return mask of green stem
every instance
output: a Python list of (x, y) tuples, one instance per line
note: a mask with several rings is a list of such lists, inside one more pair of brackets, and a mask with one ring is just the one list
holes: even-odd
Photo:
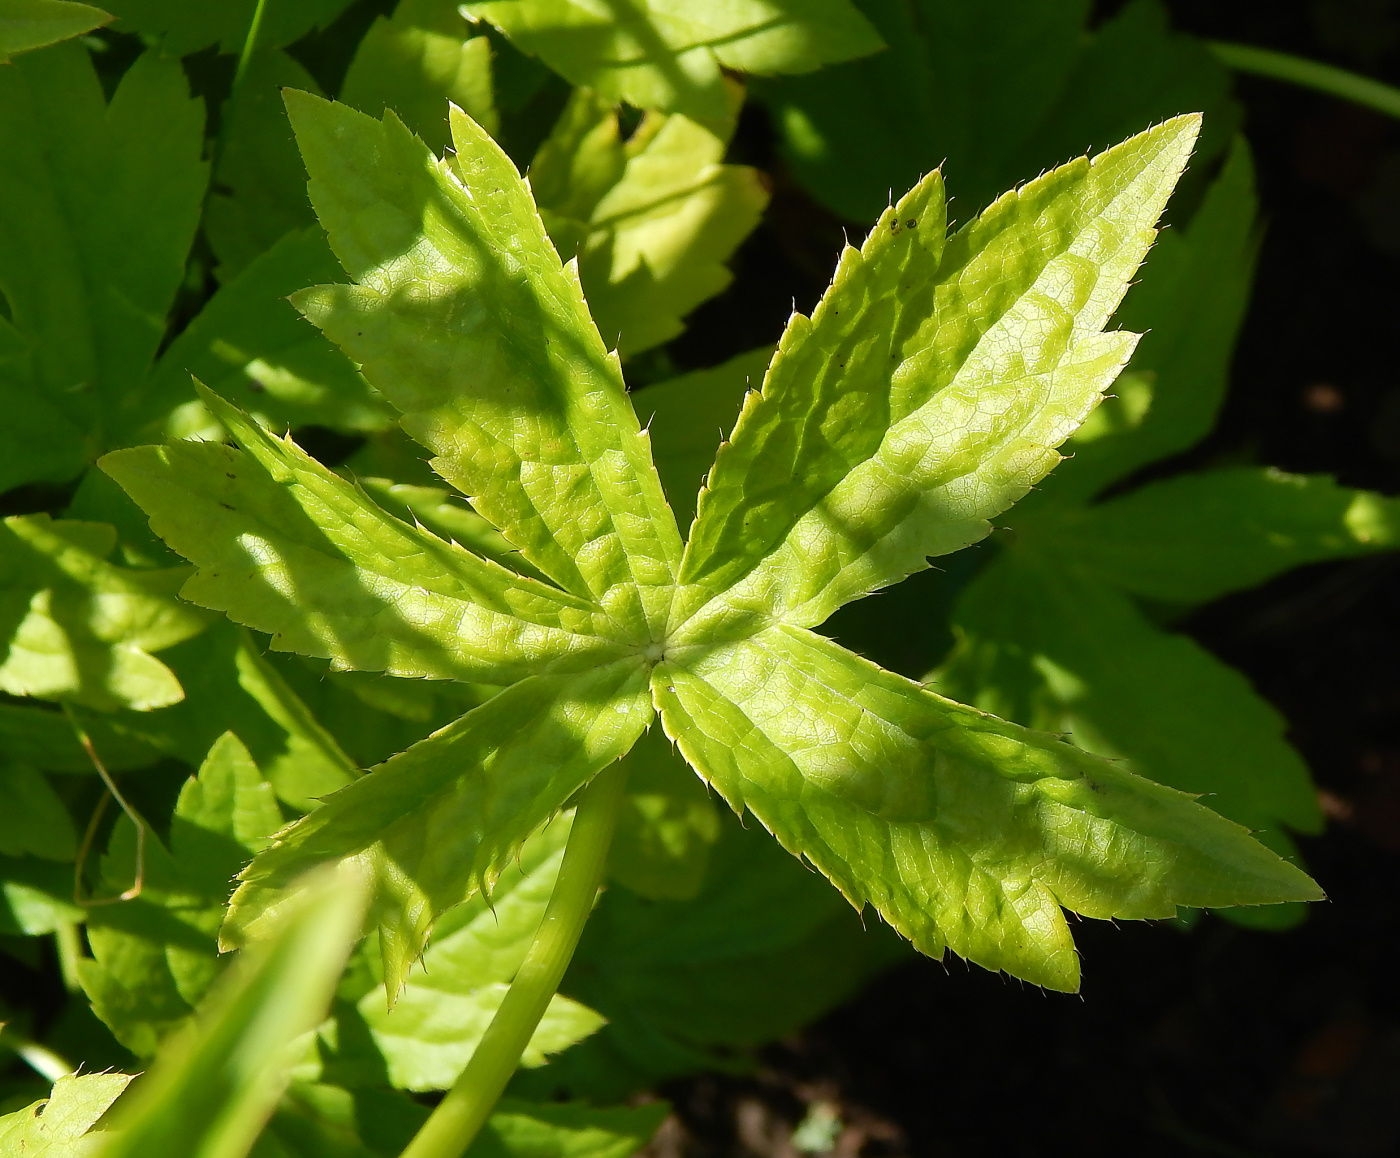
[(1400, 118), (1400, 89), (1344, 69), (1285, 53), (1250, 45), (1212, 41), (1206, 43), (1215, 56), (1233, 69), (1310, 88), (1369, 107), (1393, 117)]
[(256, 5), (239, 59), (232, 84), (232, 91), (238, 91), (245, 76), (255, 49), (263, 17), (266, 0), (257, 0)]
[(539, 929), (519, 971), (465, 1070), (399, 1158), (461, 1158), (494, 1108), (564, 976), (601, 885), (626, 777), (626, 764), (619, 762), (600, 772), (585, 789), (578, 804), (555, 886)]
[(83, 956), (77, 924), (69, 921), (58, 921), (54, 931), (61, 976), (66, 990), (71, 993), (81, 992), (81, 985), (79, 979), (79, 962)]

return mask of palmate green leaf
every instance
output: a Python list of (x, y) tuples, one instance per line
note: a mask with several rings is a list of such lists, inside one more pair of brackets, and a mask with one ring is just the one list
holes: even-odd
[(469, 16), (491, 22), (525, 53), (538, 56), (575, 85), (589, 87), (613, 101), (623, 101), (635, 107), (682, 113), (697, 120), (721, 121), (728, 113), (721, 68), (765, 74), (810, 71), (827, 63), (877, 52), (883, 43), (868, 21), (846, 0), (740, 0), (722, 5), (698, 5), (670, 0), (612, 0), (602, 7), (575, 0), (472, 0), (461, 7)]
[(58, 1078), (49, 1097), (0, 1117), (0, 1146), (5, 1153), (30, 1158), (88, 1158), (96, 1153), (103, 1140), (101, 1133), (89, 1134), (90, 1130), (122, 1093), (132, 1079), (131, 1075), (116, 1073), (69, 1075)]
[(621, 138), (616, 108), (599, 94), (581, 88), (574, 93), (551, 137), (542, 145), (530, 167), (531, 188), (554, 245), (565, 259), (576, 257), (589, 309), (606, 341), (626, 356), (652, 348), (682, 332), (684, 315), (725, 288), (732, 278), (723, 264), (757, 224), (769, 198), (757, 171), (746, 166), (721, 164), (735, 123), (731, 117), (720, 132), (682, 115), (649, 114), (625, 142)]
[(621, 625), (660, 638), (682, 545), (622, 383), (617, 357), (607, 353), (584, 303), (576, 271), (559, 263), (524, 184), (501, 149), (462, 113), (453, 112), (454, 158), (439, 162), (389, 113), (379, 123), (346, 107), (288, 92), (288, 107), (311, 177), (311, 196), (339, 259), (358, 284), (325, 286), (297, 295), (296, 304), (361, 366), (367, 378), (403, 412), (403, 427), (438, 456), (433, 466), (518, 547), (526, 559), (575, 596), (595, 599)]
[(359, 44), (339, 94), (339, 99), (374, 117), (390, 107), (433, 152), (440, 154), (450, 143), (448, 102), (464, 110), (491, 135), (496, 136), (500, 123), (495, 108), (491, 66), (491, 44), (487, 37), (474, 35), (454, 0), (400, 0), (391, 17), (379, 16)]
[(70, 42), (27, 54), (0, 70), (0, 152), (8, 159), (0, 175), (0, 289), (7, 304), (7, 320), (0, 322), (0, 405), (13, 419), (0, 428), (0, 491), (26, 481), (65, 481), (76, 476), (97, 451), (131, 428), (124, 407), (155, 358), (198, 219), (206, 173), (201, 154), (203, 118), (199, 103), (190, 99), (179, 63), (148, 52), (127, 70), (108, 103), (84, 48)]
[(289, 1081), (306, 1035), (322, 1021), (350, 949), (359, 934), (366, 896), (364, 879), (344, 866), (338, 871), (326, 871), (305, 882), (256, 944), (248, 948), (211, 993), (197, 1019), (166, 1043), (139, 1088), (113, 1111), (109, 1142), (99, 1152), (102, 1158), (133, 1158), (140, 1155), (187, 1155), (193, 1158), (242, 1158), (249, 1151)]
[[(221, 52), (236, 54), (243, 48), (258, 0), (221, 0), (217, 3), (191, 3), (187, 0), (112, 0), (105, 5), (118, 19), (116, 30), (160, 38), (162, 51), (172, 56), (181, 56), (216, 44)], [(294, 4), (266, 4), (257, 42), (262, 45), (281, 46), (294, 42), (313, 29), (327, 26), (347, 5), (350, 0), (299, 0)]]
[(0, 63), (6, 63), (12, 56), (77, 36), (99, 27), (112, 19), (111, 15), (97, 8), (70, 0), (0, 0)]
[(0, 527), (0, 639), (7, 641), (0, 662), (0, 691), (63, 700), (100, 709), (127, 707), (145, 711), (178, 702), (184, 693), (169, 669), (151, 654), (197, 634), (206, 618), (173, 598), (188, 572), (185, 567), (134, 572), (105, 561), (117, 543), (115, 530), (106, 525), (32, 515), (7, 518)]
[(887, 205), (891, 191), (909, 187), (924, 173), (944, 162), (957, 178), (960, 205), (975, 211), (1016, 182), (1078, 153), (1100, 149), (1173, 115), (1194, 111), (1205, 113), (1200, 159), (1210, 160), (1228, 140), (1241, 115), (1229, 95), (1229, 73), (1197, 39), (1170, 31), (1166, 8), (1156, 0), (1135, 0), (1091, 32), (1087, 26), (1093, 6), (1085, 0), (1007, 0), (995, 6), (968, 0), (858, 0), (890, 47), (886, 53), (824, 69), (820, 73), (755, 84), (756, 96), (767, 103), (781, 136), (784, 157), (799, 181), (821, 201), (851, 221), (873, 222)]
[[(152, 1056), (163, 1038), (189, 1018), (220, 972), (216, 935), (235, 875), (284, 823), (272, 789), (235, 734), (226, 731), (211, 747), (198, 772), (182, 787), (171, 822), (168, 850), (153, 833), (146, 833), (143, 892), (133, 900), (92, 907), (87, 915), (87, 934), (93, 957), (79, 962), (79, 977), (95, 1011), (121, 1043), (141, 1058)], [(130, 886), (137, 857), (134, 827), (123, 819), (102, 862), (100, 895), (114, 897)]]
[(1172, 789), (1164, 788), (1061, 742), (943, 699), (799, 628), (779, 624), (742, 641), (680, 654), (656, 668), (653, 676), (662, 722), (688, 759), (735, 809), (750, 809), (786, 848), (812, 862), (858, 907), (870, 903), (921, 951), (937, 957), (946, 947), (971, 960), (1054, 989), (1076, 990), (1080, 967), (1060, 906), (1090, 917), (1171, 917), (1179, 904), (1202, 906), (1265, 903), (1322, 896), (1306, 876), (1249, 839), (1247, 832)]
[[(493, 887), (489, 904), (481, 895), (451, 911), (438, 925), (423, 959), (410, 970), (404, 987), (392, 1009), (386, 1009), (381, 992), (373, 990), (360, 1000), (358, 1009), (384, 1059), (393, 1086), (417, 1091), (449, 1088), (468, 1062), (520, 967), (540, 925), (556, 879), (573, 817), (566, 813), (524, 843), (515, 862), (502, 873)], [(528, 1068), (589, 1035), (603, 1024), (603, 1019), (584, 1006), (556, 993), (522, 1058)]]
[(527, 837), (558, 811), (576, 790), (629, 749), (652, 718), (645, 666), (631, 658), (573, 675), (538, 675), (524, 679), (327, 799), (323, 806), (287, 831), (243, 873), (222, 937), (234, 945), (275, 911), (291, 882), (307, 869), (327, 861), (352, 860), (365, 865), (375, 885), (374, 919), (379, 928), (386, 987), (392, 1003), (438, 916), (478, 891), (488, 891)]
[(594, 632), (607, 625), (600, 613), (584, 601), (490, 563), (380, 510), (355, 486), (320, 465), (289, 441), (276, 439), (242, 413), (205, 391), (204, 403), (243, 448), (189, 442), (112, 452), (100, 463), (152, 517), (154, 530), (199, 567), (182, 591), (185, 599), (226, 612), (236, 621), (273, 635), (273, 648), (331, 659), (337, 666), (402, 675), (504, 684), (550, 666), (577, 670), (626, 652)]
[(1055, 448), (1083, 420), (1128, 360), (1136, 335), (1102, 332), (1155, 234), (1153, 227), (1189, 153), (1200, 119), (1182, 116), (1095, 157), (1073, 162), (1006, 196), (944, 244), (945, 209), (941, 177), (935, 172), (885, 213), (860, 251), (847, 247), (829, 290), (810, 319), (794, 313), (759, 394), (750, 394), (729, 443), (719, 449), (688, 544), (680, 581), (689, 586), (682, 614), (715, 601), (686, 631), (714, 631), (716, 621), (765, 613), (804, 627), (820, 623), (841, 604), (927, 567), (927, 557), (959, 549), (989, 533), (988, 519), (1012, 505), (1059, 460)]

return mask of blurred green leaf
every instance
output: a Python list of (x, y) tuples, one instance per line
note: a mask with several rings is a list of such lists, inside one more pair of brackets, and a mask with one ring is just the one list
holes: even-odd
[[(226, 732), (214, 743), (197, 774), (183, 786), (171, 823), (168, 851), (150, 831), (144, 843), (144, 886), (138, 898), (94, 906), (88, 910), (88, 940), (94, 957), (80, 961), (79, 976), (94, 1010), (123, 1044), (139, 1057), (150, 1057), (163, 1039), (189, 1017), (220, 971), (216, 937), (235, 875), (284, 823), (273, 792), (237, 737)], [(114, 897), (130, 886), (138, 857), (133, 825), (122, 819), (102, 860), (100, 895)]]
[(797, 178), (825, 204), (851, 221), (874, 221), (896, 193), (946, 161), (967, 217), (1024, 176), (1106, 146), (1178, 113), (1206, 113), (1198, 165), (1218, 153), (1240, 119), (1229, 97), (1229, 73), (1198, 40), (1169, 30), (1165, 8), (1155, 0), (1135, 0), (1091, 34), (1087, 29), (1089, 0), (1018, 0), (993, 6), (956, 0), (858, 0), (891, 49), (886, 54), (755, 87), (769, 105), (782, 136), (784, 155)]
[(148, 52), (126, 71), (108, 103), (84, 48), (69, 42), (27, 54), (0, 70), (0, 152), (8, 159), (0, 176), (0, 288), (8, 307), (0, 323), (0, 405), (11, 418), (0, 429), (0, 492), (27, 481), (68, 481), (105, 447), (141, 423), (126, 408), (157, 353), (197, 222), (207, 174), (201, 154), (203, 115), (199, 102), (190, 99), (179, 63)]
[[(573, 817), (565, 813), (524, 843), (512, 865), (502, 872), (487, 898), (479, 896), (453, 909), (439, 921), (422, 960), (413, 966), (392, 1008), (386, 1009), (383, 992), (373, 989), (359, 1002), (359, 1011), (382, 1054), (393, 1086), (415, 1090), (448, 1089), (465, 1067), (521, 965), (539, 927), (555, 883)], [(596, 1013), (558, 994), (550, 1004), (521, 1062), (530, 1067), (594, 1032), (604, 1021)]]
[(111, 15), (98, 8), (68, 0), (0, 0), (0, 63), (7, 62), (12, 56), (80, 35), (101, 26), (112, 19)]
[(678, 5), (662, 0), (612, 0), (602, 8), (575, 0), (473, 0), (461, 6), (469, 16), (495, 24), (521, 51), (538, 56), (573, 84), (593, 88), (610, 101), (624, 101), (635, 107), (681, 113), (698, 120), (720, 121), (728, 114), (721, 68), (765, 74), (809, 71), (827, 63), (879, 51), (883, 43), (868, 21), (846, 0), (748, 0), (720, 5)]
[(627, 788), (619, 814), (609, 856), (608, 874), (613, 881), (652, 900), (687, 900), (699, 894), (706, 876), (712, 847), (719, 836), (719, 816), (708, 791), (660, 728), (651, 728), (624, 758), (628, 765)]
[(642, 424), (648, 431), (654, 457), (667, 497), (681, 527), (688, 527), (694, 517), (697, 496), (718, 450), (733, 428), (748, 391), (760, 388), (774, 349), (766, 346), (739, 355), (718, 366), (692, 372), (636, 392), (632, 398)]
[[(258, 0), (218, 0), (214, 2), (192, 2), (188, 0), (112, 0), (105, 5), (118, 19), (117, 30), (138, 33), (144, 37), (159, 39), (162, 51), (175, 57), (216, 45), (224, 53), (239, 53), (245, 42)], [(351, 0), (299, 0), (295, 3), (267, 3), (257, 42), (263, 46), (280, 46), (292, 43), (313, 29), (327, 26)]]
[(359, 44), (338, 98), (376, 118), (390, 107), (433, 153), (441, 155), (450, 143), (448, 101), (462, 109), (489, 133), (497, 135), (499, 122), (495, 107), (491, 67), (491, 41), (485, 36), (473, 36), (470, 23), (459, 13), (456, 0), (400, 0), (391, 17), (379, 16)]
[(131, 1075), (117, 1073), (66, 1075), (57, 1080), (49, 1097), (24, 1108), (0, 1117), (0, 1148), (23, 1158), (88, 1158), (98, 1153), (105, 1135), (88, 1133), (131, 1081)]
[(71, 861), (77, 853), (77, 838), (69, 812), (44, 775), (32, 768), (0, 757), (0, 855), (15, 857), (30, 854), (54, 861)]
[(164, 1045), (140, 1087), (114, 1111), (109, 1144), (100, 1151), (102, 1158), (134, 1158), (146, 1155), (178, 1155), (190, 1158), (241, 1158), (249, 1151), (284, 1091), (309, 1034), (322, 1020), (350, 949), (360, 932), (367, 893), (363, 876), (344, 867), (309, 878), (291, 897), (255, 944), (249, 946), (204, 1003), (197, 1018)]
[(769, 197), (759, 172), (748, 167), (722, 164), (733, 125), (732, 116), (719, 133), (682, 115), (649, 114), (624, 143), (615, 107), (596, 93), (576, 89), (553, 134), (541, 147), (530, 167), (531, 187), (555, 247), (566, 261), (576, 256), (589, 309), (606, 343), (628, 356), (666, 342), (683, 330), (683, 316), (727, 287), (732, 277), (723, 264), (758, 223)]
[(130, 571), (105, 561), (117, 541), (113, 527), (34, 515), (10, 517), (0, 527), (0, 638), (9, 642), (0, 665), (0, 688), (11, 694), (58, 699), (102, 709), (122, 707), (146, 710), (178, 702), (184, 693), (170, 670), (150, 654), (193, 636), (205, 625), (205, 616), (175, 600), (175, 591), (189, 573), (184, 567), (153, 571)]

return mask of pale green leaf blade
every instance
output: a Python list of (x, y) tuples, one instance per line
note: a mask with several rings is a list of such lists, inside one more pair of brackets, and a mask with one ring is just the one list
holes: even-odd
[(504, 1098), (469, 1153), (474, 1158), (629, 1158), (640, 1151), (658, 1130), (669, 1109), (664, 1101), (638, 1106), (594, 1107), (579, 1103), (531, 1103)]
[(370, 387), (347, 358), (303, 320), (285, 298), (306, 285), (333, 279), (340, 270), (319, 228), (312, 226), (286, 235), (253, 260), (215, 293), (200, 313), (167, 348), (143, 388), (138, 406), (149, 425), (139, 433), (145, 437), (221, 437), (222, 429), (197, 399), (192, 375), (270, 428), (318, 425), (345, 431), (374, 431), (392, 426), (396, 416), (381, 396)]
[(653, 454), (665, 491), (680, 526), (687, 528), (695, 516), (696, 498), (719, 447), (733, 427), (749, 390), (759, 388), (774, 351), (770, 345), (740, 354), (718, 366), (692, 372), (634, 393), (633, 403), (651, 441)]
[(1400, 548), (1400, 500), (1337, 485), (1331, 477), (1295, 475), (1269, 468), (1230, 467), (1161, 480), (1059, 519), (1039, 519), (1027, 525), (1027, 540), (1039, 552), (1096, 579), (1146, 598), (1180, 604), (1202, 603), (1261, 584), (1296, 567), (1325, 560), (1355, 557)]
[(99, 27), (113, 18), (99, 8), (69, 0), (0, 0), (0, 63), (6, 62), (12, 56), (77, 36)]
[(628, 765), (626, 794), (621, 805), (609, 854), (608, 873), (611, 880), (650, 900), (689, 900), (698, 895), (704, 885), (713, 847), (720, 836), (720, 822), (716, 807), (703, 783), (695, 776), (660, 728), (651, 728), (624, 758)]
[[(150, 1057), (168, 1034), (188, 1020), (221, 970), (216, 935), (235, 875), (284, 824), (273, 790), (234, 733), (224, 732), (210, 748), (197, 773), (183, 784), (171, 822), (167, 849), (152, 832), (146, 833), (143, 888), (139, 897), (118, 904), (96, 905), (88, 911), (87, 932), (93, 958), (80, 960), (79, 977), (95, 1011), (123, 1044), (139, 1057)], [(101, 864), (101, 896), (117, 896), (130, 885), (138, 857), (133, 826), (123, 819)]]
[(78, 844), (72, 820), (67, 808), (45, 776), (31, 767), (11, 761), (8, 754), (0, 760), (0, 855), (16, 857), (28, 854), (54, 861), (71, 862), (76, 855)]
[(1060, 907), (1097, 918), (1171, 917), (1178, 905), (1217, 906), (1320, 898), (1307, 876), (1248, 837), (1246, 831), (1182, 795), (1062, 742), (941, 698), (801, 629), (778, 624), (747, 640), (678, 654), (655, 669), (654, 685), (663, 722), (688, 759), (736, 810), (747, 808), (792, 852), (812, 862), (859, 908), (869, 902), (921, 951), (938, 956), (946, 947), (988, 968), (1001, 969), (1050, 988), (1074, 990), (1078, 983), (1078, 961)]
[(660, 628), (682, 547), (624, 388), (616, 356), (607, 354), (585, 306), (574, 267), (561, 267), (524, 183), (500, 148), (464, 115), (453, 113), (455, 158), (439, 162), (388, 113), (382, 122), (302, 93), (287, 93), (288, 106), (311, 177), (312, 199), (341, 262), (360, 285), (320, 287), (297, 296), (296, 304), (362, 367), (367, 378), (403, 412), (405, 429), (438, 455), (433, 465), (521, 550), (526, 559), (574, 594), (601, 600), (620, 622)]
[[(0, 431), (0, 488), (29, 480), (4, 470), (39, 470), (38, 478), (66, 481), (122, 430), (129, 418), (123, 406), (148, 370), (162, 339), (196, 226), (205, 186), (202, 105), (191, 99), (179, 63), (147, 52), (126, 71), (108, 103), (85, 49), (70, 42), (25, 55), (0, 71), (0, 152), (7, 160), (0, 177), (0, 278), (9, 314), (0, 347), (23, 346), (0, 360), (3, 395), (20, 417)], [(42, 436), (49, 463), (34, 462), (34, 450), (20, 440)]]
[(579, 257), (579, 271), (589, 307), (606, 342), (628, 357), (669, 340), (684, 330), (683, 318), (701, 303), (721, 292), (732, 278), (724, 263), (758, 223), (769, 197), (756, 169), (722, 163), (734, 122), (719, 131), (684, 116), (651, 114), (624, 144), (620, 138), (616, 110), (590, 91), (578, 90), (531, 168), (531, 183), (551, 238), (563, 257)]
[[(217, 44), (221, 52), (237, 54), (244, 45), (258, 0), (222, 0), (218, 3), (191, 3), (187, 0), (111, 0), (105, 7), (118, 18), (117, 30), (160, 38), (162, 50), (172, 56), (182, 56)], [(299, 0), (295, 4), (267, 3), (259, 30), (258, 42), (262, 45), (280, 46), (292, 43), (313, 29), (327, 26), (348, 4), (350, 0)]]
[(491, 67), (491, 45), (488, 37), (471, 35), (471, 27), (452, 0), (401, 0), (390, 17), (379, 16), (359, 44), (339, 94), (339, 99), (376, 118), (390, 107), (433, 153), (441, 155), (452, 140), (447, 113), (450, 101), (495, 137), (500, 123), (495, 107)]
[(1071, 736), (1077, 746), (1116, 759), (1126, 758), (1132, 771), (1169, 786), (1203, 796), (1202, 803), (1250, 829), (1276, 829), (1282, 824), (1305, 833), (1321, 830), (1316, 792), (1301, 757), (1284, 739), (1285, 720), (1251, 688), (1245, 677), (1187, 638), (1155, 626), (1121, 593), (1067, 571), (1058, 563), (1017, 548), (991, 563), (967, 586), (953, 614), (959, 644), (935, 678), (939, 691), (1038, 730)]
[(1247, 145), (1240, 137), (1189, 224), (1166, 231), (1145, 264), (1140, 281), (1128, 292), (1117, 319), (1125, 328), (1145, 331), (1127, 372), (1109, 399), (1068, 442), (1069, 460), (1048, 480), (1047, 498), (1083, 500), (1137, 468), (1193, 446), (1212, 429), (1226, 392), (1234, 346), (1252, 286), (1260, 234), (1252, 163)]
[[(373, 990), (360, 1000), (358, 1009), (384, 1058), (391, 1085), (417, 1091), (450, 1088), (469, 1060), (520, 967), (540, 925), (554, 887), (572, 819), (567, 813), (525, 841), (513, 863), (496, 880), (489, 903), (479, 896), (453, 910), (437, 929), (422, 959), (409, 971), (404, 989), (391, 1009), (386, 1009), (381, 992)], [(530, 1068), (595, 1031), (604, 1021), (597, 1013), (556, 993), (523, 1056), (522, 1064)]]
[(859, 252), (848, 246), (831, 286), (810, 320), (794, 313), (759, 394), (749, 396), (730, 442), (721, 448), (701, 499), (682, 570), (682, 581), (693, 586), (686, 611), (732, 588), (714, 614), (763, 612), (805, 627), (821, 622), (840, 605), (927, 566), (927, 557), (954, 551), (987, 535), (990, 518), (1015, 503), (1060, 460), (1056, 448), (1089, 413), (1129, 358), (1136, 336), (1103, 330), (1152, 240), (1156, 221), (1188, 157), (1200, 119), (1182, 116), (1089, 160), (1080, 158), (1008, 195), (945, 243), (941, 179), (934, 173), (885, 213)]
[(199, 567), (182, 592), (191, 601), (225, 612), (236, 621), (273, 635), (273, 648), (331, 659), (337, 666), (412, 676), (507, 684), (548, 666), (587, 667), (620, 647), (594, 635), (600, 615), (585, 602), (481, 559), (379, 509), (362, 491), (206, 391), (203, 402), (243, 448), (185, 442), (113, 452), (101, 464), (151, 516), (155, 532)]
[(115, 544), (115, 531), (108, 525), (34, 515), (8, 517), (0, 527), (0, 639), (7, 641), (0, 659), (0, 691), (63, 700), (105, 710), (123, 706), (145, 711), (178, 702), (184, 695), (172, 672), (151, 654), (195, 635), (205, 624), (205, 616), (175, 600), (175, 592), (188, 573), (184, 567), (149, 571), (128, 570), (105, 560)]
[(569, 797), (601, 769), (627, 752), (653, 714), (644, 668), (632, 659), (573, 675), (532, 676), (513, 686), (327, 799), (323, 806), (290, 828), (243, 873), (222, 937), (235, 943), (279, 905), (286, 888), (299, 874), (320, 863), (352, 859), (364, 863), (376, 881), (374, 916), (379, 928), (388, 994), (396, 995), (435, 921), (446, 910), (491, 887), (525, 839), (563, 806)]
[(366, 897), (365, 881), (353, 869), (322, 873), (303, 885), (256, 944), (250, 945), (209, 998), (196, 1021), (165, 1046), (137, 1092), (114, 1112), (111, 1141), (101, 1151), (102, 1158), (126, 1158), (159, 1154), (241, 1158), (251, 1148), (287, 1084), (307, 1034), (323, 1020), (351, 947), (359, 935)]
[(117, 1073), (67, 1075), (59, 1078), (48, 1098), (0, 1117), (0, 1146), (5, 1153), (32, 1158), (85, 1158), (96, 1153), (103, 1139), (101, 1134), (88, 1134), (90, 1130), (124, 1090), (133, 1076)]
[(742, 0), (721, 5), (683, 4), (668, 0), (623, 0), (600, 7), (574, 0), (473, 0), (462, 7), (468, 15), (495, 24), (522, 52), (537, 56), (575, 85), (593, 88), (611, 100), (716, 121), (727, 115), (722, 68), (764, 73), (805, 72), (830, 62), (874, 53), (884, 45), (872, 26), (848, 0)]

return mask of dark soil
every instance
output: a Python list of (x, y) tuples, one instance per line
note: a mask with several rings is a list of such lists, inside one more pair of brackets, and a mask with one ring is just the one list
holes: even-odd
[[(827, 1113), (834, 1153), (1010, 1158), (1045, 1155), (1236, 1155), (1362, 1158), (1400, 1153), (1400, 695), (1400, 561), (1392, 557), (1308, 568), (1204, 610), (1184, 627), (1244, 672), (1283, 713), (1320, 786), (1329, 830), (1301, 843), (1310, 868), (1332, 897), (1299, 928), (1284, 934), (1255, 933), (1207, 917), (1192, 929), (1085, 922), (1077, 930), (1086, 976), (1082, 996), (1049, 994), (958, 964), (912, 961), (799, 1037), (767, 1051), (760, 1074), (748, 1079), (696, 1078), (666, 1089), (678, 1112), (653, 1147), (663, 1155), (794, 1154), (793, 1125)], [(1279, 83), (1243, 78), (1240, 83), (1268, 227), (1254, 300), (1238, 352), (1233, 392), (1217, 432), (1193, 461), (1242, 460), (1334, 475), (1346, 484), (1400, 493), (1400, 122)], [(1400, 1), (1173, 0), (1177, 25), (1209, 37), (1251, 42), (1323, 59), (1400, 84)], [(702, 350), (727, 334), (738, 351), (768, 338), (809, 283), (819, 292), (841, 231), (777, 176), (775, 220), (744, 249), (742, 281), (766, 269), (773, 301), (721, 299), (702, 311), (685, 340)], [(747, 125), (747, 148), (762, 150), (763, 125)]]

